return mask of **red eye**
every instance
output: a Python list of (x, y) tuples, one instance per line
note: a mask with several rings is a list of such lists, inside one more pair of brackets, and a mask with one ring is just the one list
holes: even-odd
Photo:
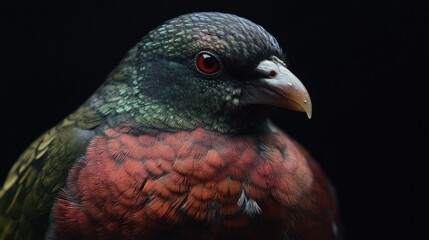
[(221, 68), (220, 62), (218, 58), (212, 54), (208, 52), (203, 52), (199, 54), (198, 53), (196, 60), (196, 66), (197, 68), (201, 73), (211, 75), (215, 74), (219, 72)]

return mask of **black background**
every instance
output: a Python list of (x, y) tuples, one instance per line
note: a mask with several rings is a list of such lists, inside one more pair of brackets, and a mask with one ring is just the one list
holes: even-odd
[(284, 110), (275, 111), (272, 116), (273, 121), (309, 149), (325, 170), (336, 188), (347, 239), (427, 239), (429, 199), (425, 196), (428, 187), (426, 173), (428, 144), (429, 106), (426, 96), (427, 73), (418, 74), (426, 68), (428, 56), (424, 51), (428, 44), (429, 4), (415, 5), (410, 1), (274, 1), (171, 1), (159, 0), (154, 2), (142, 1), (93, 2), (61, 1), (54, 3), (36, 1), (0, 3), (0, 37), (1, 161), (0, 173), (2, 180), (18, 156), (35, 138), (74, 110), (93, 93), (128, 50), (146, 33), (166, 20), (181, 14), (197, 11), (218, 11), (232, 13), (245, 17), (261, 25), (275, 36), (286, 53), (289, 67), (307, 87), (313, 100), (313, 118), (307, 121), (305, 114)]

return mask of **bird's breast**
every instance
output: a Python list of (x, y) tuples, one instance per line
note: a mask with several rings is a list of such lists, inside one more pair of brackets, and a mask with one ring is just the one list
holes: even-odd
[[(234, 237), (234, 231), (243, 233), (242, 229), (249, 228), (248, 239), (252, 239), (263, 222), (271, 222), (265, 228), (265, 233), (269, 228), (284, 229), (289, 222), (286, 208), (298, 204), (312, 184), (312, 176), (304, 156), (300, 154), (294, 143), (283, 133), (269, 133), (254, 135), (231, 136), (198, 129), (191, 131), (169, 132), (160, 132), (148, 134), (136, 134), (127, 127), (106, 129), (92, 140), (84, 157), (78, 161), (70, 172), (67, 186), (57, 200), (54, 210), (54, 224), (51, 230), (53, 236), (71, 236), (83, 234), (87, 236), (107, 237), (118, 236), (141, 236), (149, 239), (170, 234), (187, 235), (189, 231), (194, 235), (217, 234)], [(189, 230), (193, 226), (201, 226), (202, 231)]]

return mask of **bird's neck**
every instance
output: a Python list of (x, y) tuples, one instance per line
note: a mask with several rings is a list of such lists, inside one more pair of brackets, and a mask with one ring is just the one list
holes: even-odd
[(106, 117), (110, 125), (115, 126), (125, 123), (131, 123), (148, 128), (179, 130), (190, 130), (198, 128), (203, 128), (211, 131), (224, 133), (237, 134), (247, 132), (258, 132), (265, 131), (268, 121), (266, 108), (259, 106), (252, 106), (226, 113), (205, 111), (198, 113), (199, 109), (192, 109), (192, 106), (177, 106), (180, 104), (166, 104), (165, 102), (152, 99), (143, 94), (125, 82), (116, 82), (104, 86), (98, 90), (96, 94), (86, 103), (99, 112), (102, 116)]

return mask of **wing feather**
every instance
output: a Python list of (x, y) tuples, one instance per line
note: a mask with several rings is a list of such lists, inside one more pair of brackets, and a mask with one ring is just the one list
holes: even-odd
[(43, 134), (31, 144), (29, 148), (25, 150), (11, 169), (0, 192), (0, 239), (42, 239), (49, 223), (49, 213), (59, 190), (64, 186), (69, 170), (76, 160), (80, 158), (84, 153), (89, 142), (95, 135), (94, 129), (102, 123), (102, 118), (93, 110), (89, 107), (83, 106), (54, 127)]

